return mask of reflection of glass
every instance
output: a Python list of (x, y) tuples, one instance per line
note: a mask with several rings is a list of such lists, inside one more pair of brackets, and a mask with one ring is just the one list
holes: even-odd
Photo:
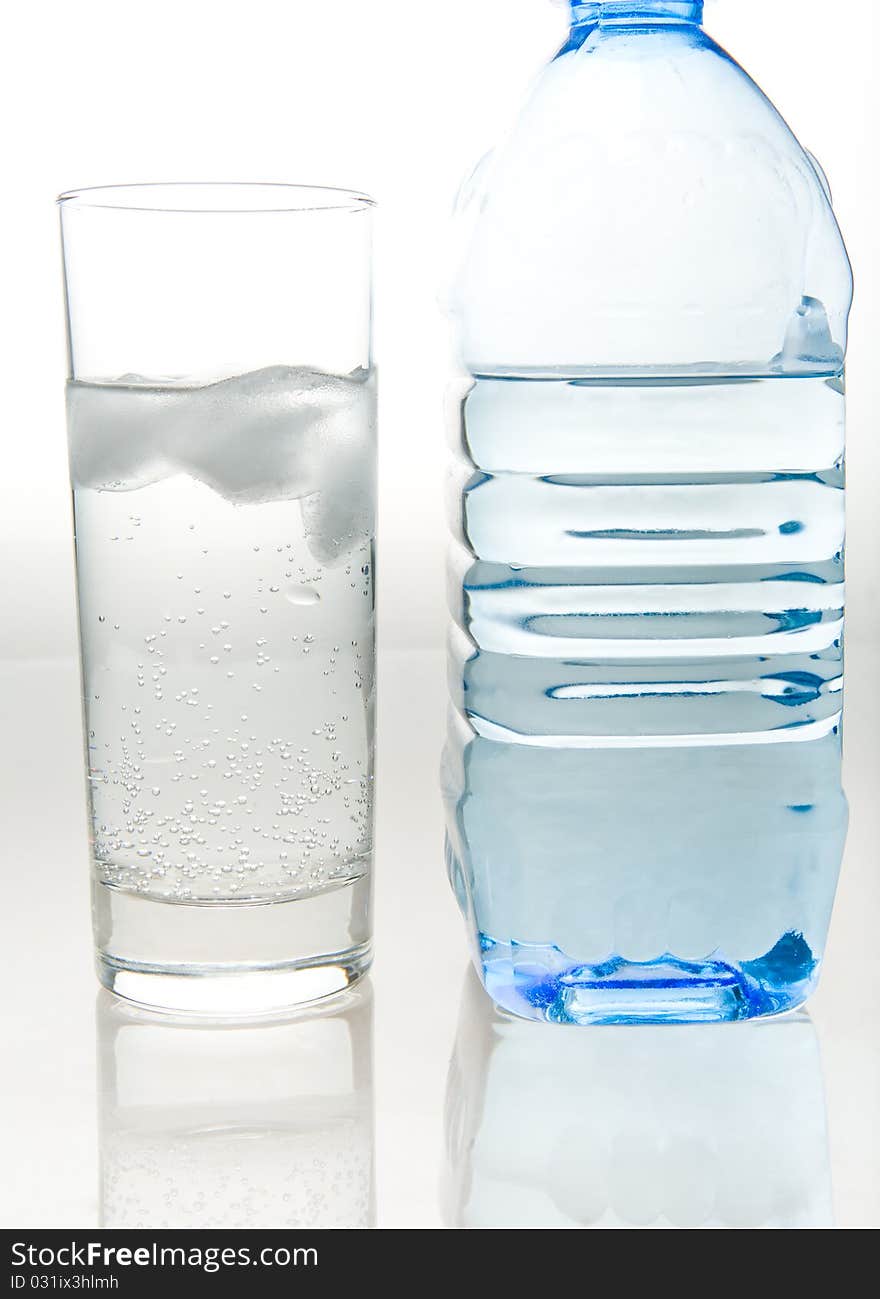
[(110, 1228), (289, 1228), (365, 1228), (374, 1226), (372, 1051), (372, 998), (368, 985), (335, 1002), (335, 1011), (305, 1012), (295, 1019), (232, 1023), (179, 1021), (126, 1007), (101, 993), (97, 1011), (100, 1084), (101, 1225)]
[(447, 1094), (447, 1160), (444, 1209), (447, 1226), (459, 1228), (820, 1228), (833, 1226), (824, 1098), (819, 1050), (813, 1025), (806, 1015), (740, 1025), (599, 1027), (580, 1032), (529, 1024), (493, 1009), (470, 971), (464, 993)]

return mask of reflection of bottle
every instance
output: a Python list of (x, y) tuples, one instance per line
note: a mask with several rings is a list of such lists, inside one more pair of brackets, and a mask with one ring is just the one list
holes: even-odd
[(771, 1014), (803, 1003), (819, 976), (848, 817), (840, 775), (843, 599), (845, 354), (853, 278), (820, 170), (755, 84), (701, 28), (702, 0), (572, 0), (570, 40), (541, 74), (511, 131), (462, 192), (460, 253), (447, 298), (468, 383), (455, 409), (451, 521), (451, 720), (444, 767), (449, 870), (486, 988), (495, 1001), (527, 1017), (565, 1022), (737, 1019)]
[(833, 1226), (821, 1060), (814, 1028), (806, 1014), (737, 1026), (597, 1028), (587, 1033), (560, 1032), (522, 1022), (492, 1008), (470, 971), (465, 987), (447, 1093), (447, 1161), (444, 1210), (447, 1226), (459, 1228), (823, 1228)]
[(253, 1021), (246, 1023), (182, 1022), (124, 1007), (102, 993), (97, 1011), (100, 1081), (101, 1225), (111, 1228), (288, 1228), (365, 1228), (374, 1226), (372, 1054), (372, 1001), (368, 987), (351, 992), (335, 1003), (334, 1012), (305, 1012), (295, 1019)]

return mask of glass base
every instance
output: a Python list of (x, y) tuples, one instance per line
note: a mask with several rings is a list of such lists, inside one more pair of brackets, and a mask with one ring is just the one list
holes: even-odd
[(124, 967), (111, 962), (103, 953), (97, 953), (96, 967), (100, 982), (110, 991), (125, 1000), (154, 1011), (217, 1018), (271, 1015), (305, 1006), (338, 994), (354, 985), (367, 971), (371, 962), (371, 952), (369, 948), (338, 955), (334, 960), (322, 965), (240, 969), (232, 972), (223, 967), (198, 967), (183, 973), (148, 967)]
[(575, 964), (555, 947), (497, 942), (481, 935), (481, 974), (487, 992), (500, 1007), (519, 1017), (562, 1024), (593, 1025), (721, 1022), (742, 1020), (780, 1014), (800, 1007), (816, 987), (819, 965), (801, 934), (787, 934), (762, 958), (737, 964), (711, 957), (699, 962), (682, 960), (667, 954), (654, 961), (631, 962), (617, 956), (597, 965)]
[(352, 986), (365, 974), (371, 963), (369, 878), (362, 877), (321, 893), (259, 904), (185, 903), (152, 899), (96, 883), (92, 889), (97, 971), (100, 982), (113, 993), (140, 1006), (171, 1013), (217, 1017), (249, 1017), (295, 1009), (335, 995)]

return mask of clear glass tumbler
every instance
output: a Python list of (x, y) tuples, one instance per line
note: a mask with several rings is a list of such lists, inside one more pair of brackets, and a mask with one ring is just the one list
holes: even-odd
[(374, 672), (375, 388), (371, 357), (371, 199), (351, 191), (286, 185), (174, 184), (96, 188), (60, 198), (69, 343), (68, 419), (92, 844), (94, 925), (100, 981), (124, 998), (154, 1007), (211, 1014), (271, 1011), (333, 994), (358, 979), (370, 962)]

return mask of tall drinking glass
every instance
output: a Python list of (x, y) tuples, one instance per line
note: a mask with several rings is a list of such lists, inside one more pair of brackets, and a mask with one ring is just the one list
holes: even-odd
[(371, 353), (371, 199), (349, 191), (286, 185), (173, 184), (108, 187), (72, 192), (60, 198), (69, 342), (68, 419), (91, 826), (94, 927), (99, 977), (115, 993), (152, 1007), (210, 1013), (266, 1012), (332, 994), (358, 979), (370, 962), (374, 669), (375, 397)]

